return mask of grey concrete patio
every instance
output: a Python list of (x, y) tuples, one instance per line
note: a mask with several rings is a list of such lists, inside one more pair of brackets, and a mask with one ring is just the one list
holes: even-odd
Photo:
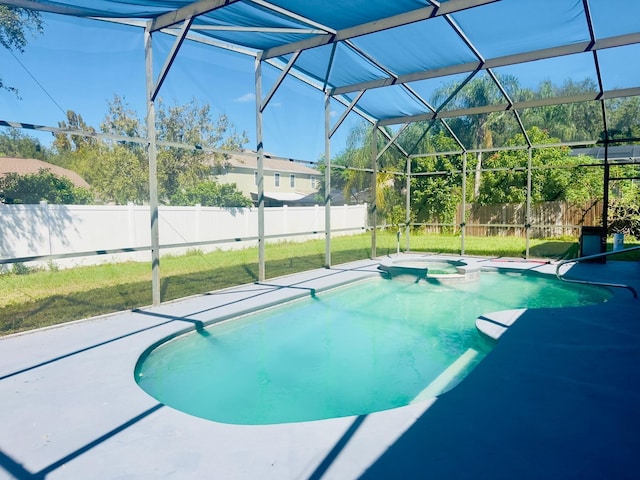
[[(590, 307), (526, 311), (501, 337), (496, 347), (462, 383), (448, 393), (411, 406), (361, 416), (302, 423), (261, 426), (228, 425), (196, 418), (158, 403), (137, 386), (133, 371), (138, 358), (148, 347), (166, 337), (201, 326), (203, 322), (225, 318), (369, 275), (377, 275), (377, 261), (362, 261), (184, 299), (156, 307), (110, 315), (0, 339), (0, 478), (95, 479), (209, 479), (494, 478), (638, 478), (640, 443), (640, 300), (634, 300), (628, 291), (618, 291), (610, 302)], [(610, 262), (575, 266), (570, 275), (630, 283), (640, 290), (640, 264)], [(554, 272), (553, 265), (486, 259), (483, 265)]]

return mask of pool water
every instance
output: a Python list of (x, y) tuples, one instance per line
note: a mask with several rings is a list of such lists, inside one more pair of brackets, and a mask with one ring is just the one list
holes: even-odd
[(138, 363), (135, 375), (140, 386), (162, 403), (198, 417), (233, 424), (267, 424), (304, 421), (363, 414), (408, 405), (413, 401), (438, 394), (454, 386), (488, 353), (492, 345), (475, 329), (475, 319), (481, 314), (504, 309), (573, 306), (606, 301), (610, 291), (590, 286), (563, 283), (552, 278), (530, 275), (483, 272), (477, 282), (444, 285), (433, 282), (408, 283), (381, 279), (370, 279), (248, 316), (217, 324), (170, 341), (153, 350)]

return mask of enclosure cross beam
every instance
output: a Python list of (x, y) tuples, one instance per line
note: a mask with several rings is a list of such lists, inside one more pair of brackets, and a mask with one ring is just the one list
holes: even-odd
[(189, 18), (205, 14), (225, 6), (238, 2), (240, 0), (199, 0), (175, 10), (159, 16), (152, 20), (149, 26), (149, 31), (154, 32), (177, 24)]
[(427, 6), (393, 16), (343, 29), (331, 35), (321, 35), (266, 50), (263, 58), (273, 58), (289, 54), (299, 50), (304, 50), (369, 34), (421, 21), (430, 18), (456, 12), (487, 4), (494, 3), (499, 0), (450, 0), (438, 7), (434, 6)]

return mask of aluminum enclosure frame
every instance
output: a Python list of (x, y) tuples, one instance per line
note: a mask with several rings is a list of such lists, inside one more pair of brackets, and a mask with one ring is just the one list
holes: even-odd
[[(603, 224), (606, 229), (609, 175), (608, 147), (610, 142), (605, 100), (640, 95), (640, 86), (605, 90), (598, 51), (640, 44), (640, 27), (634, 32), (600, 38), (596, 38), (590, 0), (582, 0), (582, 12), (587, 23), (588, 37), (585, 41), (566, 40), (559, 45), (486, 58), (453, 16), (459, 12), (471, 12), (489, 5), (510, 2), (495, 0), (423, 0), (423, 7), (400, 11), (363, 23), (337, 28), (283, 6), (289, 4), (295, 7), (297, 3), (260, 0), (210, 0), (173, 2), (177, 8), (170, 10), (171, 2), (161, 2), (165, 12), (160, 14), (138, 14), (131, 17), (117, 11), (118, 5), (127, 2), (113, 2), (113, 15), (63, 0), (54, 1), (8, 0), (2, 4), (58, 14), (93, 18), (144, 28), (147, 102), (147, 137), (145, 141), (148, 149), (151, 223), (153, 305), (160, 303), (160, 260), (158, 222), (157, 162), (156, 153), (158, 143), (155, 131), (155, 100), (184, 40), (194, 41), (252, 56), (255, 60), (256, 126), (256, 154), (258, 163), (259, 255), (259, 281), (265, 280), (264, 223), (264, 195), (262, 114), (286, 77), (293, 77), (324, 93), (326, 182), (325, 205), (325, 266), (331, 266), (330, 196), (331, 138), (351, 112), (370, 122), (374, 138), (382, 134), (388, 141), (380, 152), (374, 140), (371, 155), (372, 189), (375, 199), (377, 161), (385, 150), (393, 146), (407, 159), (430, 153), (403, 150), (396, 141), (403, 128), (414, 122), (440, 122), (458, 144), (466, 165), (468, 153), (483, 151), (463, 144), (447, 124), (449, 118), (496, 112), (512, 112), (524, 137), (529, 154), (527, 198), (527, 219), (530, 215), (531, 165), (532, 145), (517, 111), (522, 109), (585, 102), (599, 102), (602, 111), (605, 154), (603, 180), (605, 196)], [(415, 69), (409, 73), (397, 73), (355, 43), (355, 39), (438, 18), (443, 19), (476, 60), (430, 69)], [(513, 101), (492, 69), (584, 53), (592, 55), (597, 78), (597, 91), (569, 96)], [(367, 91), (397, 86), (426, 112), (378, 118), (362, 106), (361, 100)], [(343, 45), (369, 65), (384, 73), (381, 78), (334, 86), (330, 80), (337, 45)], [(482, 72), (489, 76), (504, 98), (504, 102), (451, 110), (446, 107), (463, 88)], [(446, 77), (451, 75), (467, 75), (452, 94), (439, 106), (430, 105), (410, 84), (418, 81)], [(273, 24), (288, 23), (291, 27), (276, 26), (215, 25), (214, 13), (239, 6), (256, 9), (272, 17)], [(223, 35), (230, 32), (282, 35), (301, 35), (305, 39), (283, 42), (266, 48), (228, 41)], [(332, 46), (332, 52), (324, 75), (316, 76), (296, 66), (303, 52), (323, 46)], [(177, 37), (157, 78), (154, 78), (152, 38), (156, 31)], [(262, 63), (280, 69), (281, 75), (265, 96), (262, 91)], [(329, 113), (331, 100), (346, 106), (343, 114), (332, 127)], [(376, 251), (376, 201), (372, 205), (372, 257)], [(407, 160), (407, 223), (409, 219), (411, 166)], [(383, 126), (404, 125), (396, 135), (389, 135)], [(153, 1), (130, 1), (132, 7), (155, 6)], [(17, 122), (0, 120), (0, 125), (16, 126)], [(463, 221), (461, 250), (464, 254), (464, 225)], [(347, 10), (352, 2), (341, 2)], [(529, 249), (529, 237), (527, 228), (527, 256)], [(407, 247), (409, 243), (409, 229), (407, 225)]]

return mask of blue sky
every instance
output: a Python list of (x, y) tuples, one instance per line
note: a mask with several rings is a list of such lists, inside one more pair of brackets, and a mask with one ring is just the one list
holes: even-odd
[[(18, 87), (20, 98), (8, 91), (0, 90), (0, 119), (52, 126), (65, 119), (65, 112), (70, 109), (80, 114), (87, 123), (98, 129), (108, 109), (108, 102), (117, 93), (143, 118), (145, 113), (144, 51), (142, 29), (101, 22), (44, 14), (44, 35), (30, 39), (24, 54), (0, 49), (1, 76), (5, 84)], [(254, 61), (251, 57), (186, 41), (160, 92), (160, 96), (166, 105), (183, 104), (194, 98), (211, 105), (214, 120), (220, 114), (227, 114), (238, 131), (245, 131), (251, 139), (245, 148), (255, 149), (255, 110)], [(267, 152), (286, 157), (316, 161), (324, 151), (324, 128), (323, 95), (294, 79), (284, 82), (264, 113), (264, 145)], [(172, 37), (157, 34), (154, 38), (154, 62), (156, 70), (160, 69), (173, 42)], [(332, 156), (341, 151), (350, 128), (358, 118), (350, 118), (332, 139)], [(263, 93), (267, 92), (278, 74), (272, 67), (263, 66)], [(51, 139), (51, 134), (39, 134), (24, 130), (47, 144)], [(341, 107), (336, 105), (333, 115), (337, 116)]]
[[(19, 88), (20, 98), (5, 90), (0, 90), (0, 119), (52, 126), (65, 119), (65, 111), (70, 109), (82, 115), (86, 122), (98, 129), (108, 109), (108, 103), (116, 93), (143, 117), (145, 113), (145, 90), (143, 29), (96, 21), (44, 14), (44, 35), (31, 39), (24, 54), (12, 53), (0, 47), (0, 76), (5, 83)], [(254, 60), (250, 57), (186, 41), (160, 93), (165, 105), (183, 104), (194, 98), (211, 106), (213, 119), (224, 112), (240, 131), (245, 131), (250, 139), (245, 148), (256, 149), (255, 131)], [(324, 111), (322, 94), (294, 79), (287, 79), (276, 93), (264, 114), (264, 147), (267, 152), (284, 157), (315, 161), (324, 153)], [(588, 78), (598, 82), (591, 52), (494, 69), (495, 73), (516, 75), (521, 86), (534, 89), (545, 79), (561, 86), (569, 77), (578, 82)], [(598, 54), (605, 89), (634, 87), (640, 84), (640, 70), (632, 59), (640, 58), (640, 43), (619, 48), (600, 50)], [(627, 10), (628, 16), (615, 15), (603, 0), (592, 0), (597, 34), (608, 36), (635, 31), (640, 2), (633, 6), (617, 0), (618, 12)], [(433, 92), (447, 82), (462, 80), (467, 75), (425, 80), (410, 85), (428, 101)], [(173, 37), (156, 34), (154, 38), (154, 64), (158, 72), (174, 41)], [(472, 28), (474, 39), (487, 48), (505, 48), (499, 32), (487, 27), (478, 32)], [(342, 152), (351, 127), (360, 119), (353, 113), (332, 139), (332, 156)], [(279, 71), (264, 65), (263, 93), (268, 92)], [(586, 36), (584, 18), (573, 18), (563, 27), (579, 29), (581, 38)], [(528, 29), (529, 47), (535, 49), (539, 34), (533, 29)], [(51, 134), (35, 135), (47, 144), (52, 139)], [(333, 119), (337, 117), (344, 107), (334, 104)], [(366, 94), (373, 97), (381, 92), (371, 91)]]

